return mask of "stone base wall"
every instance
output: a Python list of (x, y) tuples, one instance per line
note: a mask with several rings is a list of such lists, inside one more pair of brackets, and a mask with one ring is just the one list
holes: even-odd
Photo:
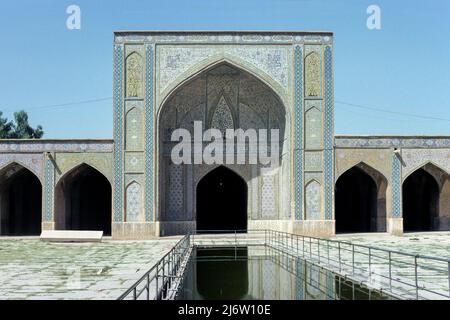
[(292, 227), (290, 232), (301, 235), (317, 237), (327, 237), (335, 235), (335, 220), (304, 220), (302, 221), (292, 221)]
[(387, 218), (387, 231), (389, 234), (396, 235), (402, 235), (403, 233), (403, 218)]
[(55, 230), (55, 223), (53, 222), (42, 222), (41, 225), (42, 231), (47, 230)]
[(141, 223), (127, 222), (122, 223), (112, 223), (112, 238), (115, 240), (141, 240), (154, 239), (159, 236), (160, 224), (159, 222), (149, 222)]

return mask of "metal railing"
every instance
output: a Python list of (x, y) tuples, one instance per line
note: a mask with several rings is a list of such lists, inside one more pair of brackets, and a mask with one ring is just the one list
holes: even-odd
[(171, 299), (175, 296), (176, 292), (173, 288), (178, 286), (176, 284), (180, 283), (184, 275), (183, 273), (184, 267), (189, 258), (192, 247), (190, 242), (191, 238), (190, 235), (185, 235), (182, 239), (178, 241), (174, 247), (167, 253), (150, 269), (125, 292), (117, 300), (125, 300), (129, 299), (134, 300), (152, 300)]
[[(338, 240), (305, 236), (267, 229), (257, 230), (211, 230), (197, 231), (186, 235), (154, 266), (148, 271), (130, 288), (118, 299), (170, 299), (175, 296), (178, 287), (183, 280), (184, 267), (190, 256), (190, 252), (194, 246), (223, 246), (264, 245), (301, 258), (338, 274), (342, 277), (387, 293), (395, 297), (403, 299), (450, 299), (450, 259), (408, 253)], [(145, 291), (146, 295), (142, 296)]]
[(298, 255), (304, 259), (325, 267), (339, 274), (359, 282), (364, 283), (403, 299), (450, 299), (450, 259), (414, 254), (337, 240), (311, 237), (271, 230), (265, 230), (264, 241), (266, 245), (285, 252)]

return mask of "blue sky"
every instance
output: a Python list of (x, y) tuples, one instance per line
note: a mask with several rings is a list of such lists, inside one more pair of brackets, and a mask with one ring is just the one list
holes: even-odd
[[(450, 0), (423, 1), (361, 0), (187, 0), (70, 1), (54, 0), (2, 1), (0, 8), (0, 36), (2, 43), (0, 58), (0, 108), (10, 119), (14, 110), (27, 109), (32, 125), (43, 124), (46, 138), (108, 138), (112, 136), (112, 101), (108, 99), (91, 103), (72, 106), (40, 108), (44, 106), (112, 97), (112, 31), (125, 29), (214, 30), (325, 30), (335, 32), (335, 134), (435, 134), (450, 135)], [(66, 25), (66, 9), (71, 3), (81, 7), (81, 30), (67, 30)], [(366, 8), (374, 3), (381, 8), (381, 30), (368, 30), (366, 26)], [(432, 120), (368, 110), (344, 104), (340, 102), (439, 118), (447, 120)]]

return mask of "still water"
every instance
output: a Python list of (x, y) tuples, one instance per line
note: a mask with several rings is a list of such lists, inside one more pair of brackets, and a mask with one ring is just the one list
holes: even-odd
[(196, 247), (193, 251), (186, 273), (179, 298), (186, 300), (219, 300), (223, 299), (238, 300), (250, 300), (254, 299), (273, 300), (318, 300), (387, 299), (391, 298), (344, 279), (336, 274), (298, 258), (285, 254), (266, 246), (248, 246), (246, 247)]

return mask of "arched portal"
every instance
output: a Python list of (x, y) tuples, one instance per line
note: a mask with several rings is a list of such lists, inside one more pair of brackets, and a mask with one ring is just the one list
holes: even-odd
[(86, 164), (82, 164), (72, 170), (60, 179), (55, 190), (55, 217), (56, 229), (63, 230), (102, 230), (106, 236), (111, 234), (111, 185), (105, 176), (92, 167)]
[(387, 181), (381, 174), (367, 165), (362, 163), (348, 170), (339, 177), (336, 183), (335, 204), (336, 233), (378, 232), (382, 232), (386, 231), (386, 193)]
[(439, 216), (439, 186), (438, 184), (432, 175), (422, 168), (420, 168), (406, 178), (403, 184), (402, 192), (403, 210), (403, 219), (404, 231), (430, 231), (435, 230), (435, 226), (434, 222)]
[(16, 163), (12, 163), (0, 171), (0, 235), (20, 236), (27, 235), (39, 235), (41, 231), (41, 219), (42, 187), (40, 181), (33, 172)]
[[(255, 220), (287, 219), (290, 215), (290, 194), (279, 190), (288, 190), (290, 183), (290, 160), (288, 143), (290, 143), (289, 114), (277, 92), (255, 73), (229, 62), (221, 61), (209, 66), (188, 78), (164, 98), (158, 114), (158, 184), (157, 188), (158, 198), (157, 209), (159, 216), (161, 233), (165, 235), (178, 233), (182, 230), (194, 230), (196, 225), (197, 187), (200, 179), (214, 166), (223, 164), (237, 172), (247, 185), (249, 194), (256, 194), (260, 192), (268, 192), (271, 196), (254, 197), (249, 215)], [(199, 153), (197, 149), (199, 145), (194, 143), (208, 129), (217, 129), (223, 135), (216, 140), (225, 143), (223, 134), (228, 129), (242, 129), (250, 132), (245, 138), (245, 142), (232, 147), (232, 163), (223, 155), (230, 152), (224, 148), (223, 153), (219, 152), (217, 158), (223, 158), (213, 164), (205, 162), (202, 156), (209, 144), (205, 140)], [(271, 167), (270, 175), (264, 176), (263, 166), (259, 163), (250, 163), (249, 154), (258, 154), (253, 149), (258, 143), (249, 143), (253, 131), (258, 138), (268, 138), (268, 145), (278, 142), (277, 163)], [(183, 150), (184, 162), (174, 161), (172, 152), (181, 140), (172, 141), (172, 134), (178, 129), (191, 138), (183, 139), (183, 145), (191, 147)], [(279, 133), (278, 141), (271, 139), (271, 129)], [(267, 136), (257, 135), (260, 129), (266, 130)], [(237, 141), (237, 137), (226, 140), (232, 143)], [(238, 163), (238, 154), (242, 160), (243, 153), (245, 160)]]
[(213, 170), (200, 180), (197, 187), (197, 230), (247, 230), (247, 184), (241, 177), (226, 167), (221, 166)]

